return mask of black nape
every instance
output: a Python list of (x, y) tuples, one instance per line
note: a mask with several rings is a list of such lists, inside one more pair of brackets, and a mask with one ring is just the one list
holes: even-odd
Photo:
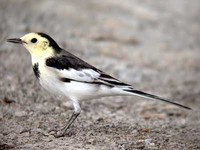
[(54, 50), (59, 53), (59, 52), (63, 51), (62, 50), (59, 46), (54, 40), (53, 38), (52, 38), (48, 35), (44, 33), (40, 32), (36, 33), (39, 35), (40, 35), (40, 36), (45, 38), (48, 39), (49, 43), (49, 46), (53, 47)]

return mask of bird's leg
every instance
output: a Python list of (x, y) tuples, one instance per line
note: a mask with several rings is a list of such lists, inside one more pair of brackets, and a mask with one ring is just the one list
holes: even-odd
[(62, 130), (61, 128), (61, 133), (57, 133), (53, 135), (56, 137), (61, 137), (65, 135), (68, 128), (69, 128), (79, 115), (81, 110), (79, 103), (77, 101), (73, 101), (74, 109), (74, 111), (67, 123), (63, 128)]
[(67, 123), (62, 130), (62, 131), (64, 134), (67, 130), (75, 120), (78, 116), (79, 116), (80, 112), (76, 112), (74, 111), (70, 119), (69, 119)]

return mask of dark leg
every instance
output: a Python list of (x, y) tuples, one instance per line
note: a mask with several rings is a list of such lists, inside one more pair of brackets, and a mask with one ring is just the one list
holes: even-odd
[(64, 134), (67, 130), (76, 119), (79, 115), (81, 113), (79, 112), (80, 113), (73, 112), (72, 116), (71, 117), (68, 121), (67, 123), (62, 130), (62, 131)]
[(65, 135), (67, 131), (68, 127), (69, 128), (79, 115), (81, 110), (80, 107), (79, 103), (75, 102), (73, 103), (74, 107), (74, 111), (67, 123), (63, 128), (62, 130), (61, 128), (61, 131), (56, 133), (56, 134), (53, 135), (56, 137), (61, 137)]

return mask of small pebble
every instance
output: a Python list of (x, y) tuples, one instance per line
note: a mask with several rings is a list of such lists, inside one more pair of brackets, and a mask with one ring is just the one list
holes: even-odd
[(156, 144), (152, 142), (152, 139), (145, 139), (144, 141), (147, 148), (150, 149), (159, 149), (154, 145)]
[(92, 144), (95, 140), (93, 139), (89, 139), (88, 142), (88, 144)]
[(16, 111), (15, 114), (16, 117), (22, 117), (27, 116), (27, 113), (24, 111)]

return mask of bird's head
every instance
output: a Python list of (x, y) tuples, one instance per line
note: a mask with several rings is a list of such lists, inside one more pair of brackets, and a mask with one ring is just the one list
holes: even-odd
[(49, 55), (49, 56), (54, 54), (55, 53), (60, 51), (61, 49), (55, 41), (48, 35), (44, 33), (29, 33), (20, 38), (16, 38), (8, 39), (7, 41), (9, 42), (21, 44), (29, 51), (32, 56), (39, 57), (44, 57)]

